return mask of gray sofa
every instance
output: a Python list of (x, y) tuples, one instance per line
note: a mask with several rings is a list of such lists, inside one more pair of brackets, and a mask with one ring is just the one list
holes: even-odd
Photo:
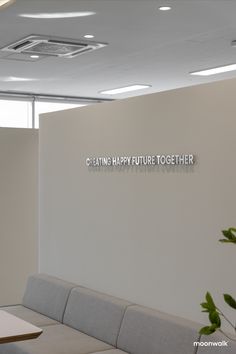
[(199, 324), (169, 315), (110, 296), (46, 275), (39, 274), (29, 277), (23, 300), (22, 305), (5, 307), (3, 309), (43, 329), (43, 333), (38, 339), (0, 345), (0, 354), (106, 354), (193, 354), (224, 353), (231, 354), (236, 353), (236, 347), (231, 342), (229, 348), (217, 348), (194, 347), (193, 342), (200, 340), (198, 332)]

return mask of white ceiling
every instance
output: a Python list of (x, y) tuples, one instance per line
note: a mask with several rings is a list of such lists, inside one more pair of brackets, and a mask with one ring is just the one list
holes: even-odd
[[(4, 58), (4, 53), (0, 51), (0, 91), (19, 91), (60, 95), (106, 98), (120, 98), (160, 91), (222, 79), (236, 77), (236, 71), (203, 78), (190, 76), (189, 72), (197, 70), (236, 62), (236, 48), (231, 47), (231, 41), (236, 39), (236, 0), (103, 0), (17, 0), (14, 4), (0, 11), (0, 48), (31, 34), (39, 34), (77, 39), (82, 38), (84, 34), (91, 33), (95, 35), (94, 40), (109, 43), (107, 47), (71, 59), (53, 58), (45, 58), (36, 62), (15, 60)], [(93, 16), (68, 19), (33, 19), (18, 17), (21, 13), (70, 12), (75, 11), (92, 11), (97, 13)], [(113, 96), (101, 95), (99, 91), (133, 84), (148, 84), (153, 86), (149, 89)], [(14, 82), (7, 82), (3, 81), (8, 76), (15, 77), (32, 78), (36, 81)], [(172, 10), (167, 12), (159, 11), (158, 6), (167, 4), (172, 5)]]

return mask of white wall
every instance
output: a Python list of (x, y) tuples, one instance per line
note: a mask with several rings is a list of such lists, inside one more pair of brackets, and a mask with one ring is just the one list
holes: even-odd
[(38, 132), (35, 130), (23, 129), (16, 129), (0, 128), (0, 135), (0, 228), (1, 232), (0, 237), (0, 306), (4, 305), (20, 303), (22, 298), (23, 292), (28, 275), (37, 271), (38, 253), (37, 229), (38, 225)]
[[(40, 270), (113, 295), (184, 317), (199, 321), (206, 321), (199, 306), (206, 291), (210, 290), (218, 300), (218, 293), (226, 292), (235, 293), (234, 270), (236, 266), (235, 247), (218, 244), (221, 229), (236, 225), (235, 213), (236, 193), (236, 138), (235, 98), (236, 80), (223, 82), (171, 91), (45, 115), (41, 122), (40, 139)], [(112, 169), (91, 170), (84, 164), (87, 156), (113, 156), (168, 153), (183, 153), (197, 154), (197, 164), (192, 168), (156, 168)]]

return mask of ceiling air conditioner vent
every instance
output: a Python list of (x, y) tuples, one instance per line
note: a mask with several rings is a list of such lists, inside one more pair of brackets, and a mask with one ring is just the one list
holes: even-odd
[(56, 37), (54, 38), (46, 36), (36, 35), (31, 35), (7, 46), (0, 50), (13, 53), (34, 54), (51, 56), (55, 56), (65, 58), (71, 58), (89, 51), (92, 51), (103, 47), (107, 45), (106, 43), (100, 43), (92, 41), (81, 40), (77, 40), (61, 38)]

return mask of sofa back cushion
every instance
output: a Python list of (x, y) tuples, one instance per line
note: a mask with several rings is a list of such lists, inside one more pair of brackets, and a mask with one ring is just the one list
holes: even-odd
[(192, 322), (178, 318), (150, 309), (135, 305), (128, 307), (125, 313), (118, 338), (117, 347), (122, 350), (126, 351), (131, 354), (158, 354), (169, 353), (182, 354), (194, 354), (196, 349), (193, 345), (193, 342), (197, 340), (199, 336), (198, 334), (199, 326)]
[(122, 320), (126, 309), (130, 304), (129, 302), (107, 295), (81, 287), (77, 287), (72, 290), (68, 300), (63, 321), (63, 323), (80, 331), (114, 346), (116, 346), (117, 339)]
[(77, 285), (64, 281), (54, 277), (42, 274), (37, 274), (29, 277), (23, 299), (23, 305), (28, 308), (38, 312), (51, 318), (58, 321), (62, 322), (62, 320), (66, 305), (71, 289)]

